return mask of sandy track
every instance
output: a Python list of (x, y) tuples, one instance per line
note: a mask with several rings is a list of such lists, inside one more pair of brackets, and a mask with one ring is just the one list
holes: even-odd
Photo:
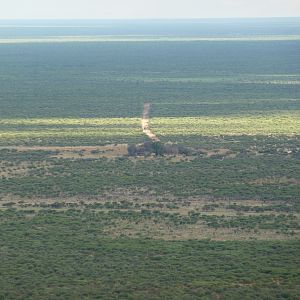
[(161, 140), (151, 131), (150, 126), (150, 119), (149, 115), (150, 109), (150, 103), (144, 103), (144, 106), (143, 113), (141, 121), (143, 133), (147, 135), (152, 141), (158, 142)]

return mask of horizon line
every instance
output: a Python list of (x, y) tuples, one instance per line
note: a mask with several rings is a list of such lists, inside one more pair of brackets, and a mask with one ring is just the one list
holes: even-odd
[(300, 15), (298, 16), (254, 16), (240, 17), (236, 16), (230, 17), (195, 17), (191, 18), (187, 17), (176, 17), (172, 18), (168, 17), (162, 18), (110, 18), (90, 18), (92, 19), (86, 18), (0, 18), (0, 22), (3, 21), (74, 21), (78, 20), (83, 21), (131, 21), (129, 20), (136, 21), (146, 21), (173, 20), (184, 20), (182, 21), (191, 20), (224, 20), (241, 19), (245, 20), (246, 19), (250, 20), (253, 19), (300, 19)]

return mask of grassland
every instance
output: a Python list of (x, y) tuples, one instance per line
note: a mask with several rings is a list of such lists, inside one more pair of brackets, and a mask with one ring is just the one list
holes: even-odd
[(263, 115), (240, 116), (216, 117), (202, 117), (198, 118), (194, 117), (176, 118), (155, 118), (151, 120), (151, 128), (161, 136), (191, 135), (202, 136), (221, 136), (252, 135), (281, 136), (279, 135), (288, 136), (294, 136), (298, 134), (300, 130), (300, 113), (295, 114)]
[[(0, 145), (90, 145), (143, 142), (145, 139), (141, 131), (140, 119), (136, 118), (80, 118), (76, 119), (68, 118), (62, 119), (53, 118), (49, 119), (4, 119), (0, 120)], [(238, 135), (283, 136), (292, 137), (297, 135), (300, 131), (300, 113), (279, 113), (275, 115), (227, 116), (222, 117), (218, 116), (208, 117), (185, 117), (151, 118), (151, 127), (161, 138), (170, 139), (171, 136), (174, 143), (176, 141), (176, 136), (202, 136), (206, 137), (215, 136), (240, 136)]]
[(0, 145), (17, 145), (86, 145), (101, 145), (119, 143), (132, 143), (144, 140), (140, 127), (140, 119), (136, 118), (107, 118), (95, 119), (86, 118), (76, 119), (68, 118), (62, 119), (53, 118), (49, 119), (1, 119)]
[[(55, 43), (50, 36), (42, 38), (43, 43), (32, 43), (25, 36), (19, 45), (13, 40), (0, 46), (0, 261), (0, 299), (248, 299), (296, 299), (300, 297), (299, 277), (300, 195), (299, 139), (300, 129), (299, 104), (300, 96), (299, 40), (291, 40), (290, 36), (275, 35), (258, 40), (256, 36), (231, 39), (227, 37), (198, 37), (197, 41), (178, 38), (147, 37), (147, 43), (141, 38), (113, 37), (114, 42), (102, 39), (103, 43), (95, 36), (57, 38), (61, 43)], [(171, 142), (185, 148), (186, 153), (158, 156), (128, 156), (127, 145), (144, 143), (148, 138), (142, 133), (141, 118), (144, 102), (151, 102), (150, 127), (163, 143)]]

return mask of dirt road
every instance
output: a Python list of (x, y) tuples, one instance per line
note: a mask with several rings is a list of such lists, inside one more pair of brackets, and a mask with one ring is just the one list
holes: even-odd
[(141, 121), (143, 133), (147, 135), (152, 141), (158, 142), (160, 141), (159, 139), (150, 129), (149, 113), (150, 111), (150, 103), (146, 102), (144, 105), (143, 113)]

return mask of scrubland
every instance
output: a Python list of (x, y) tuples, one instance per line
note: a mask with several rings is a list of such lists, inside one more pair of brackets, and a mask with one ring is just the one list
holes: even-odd
[[(296, 299), (300, 297), (299, 278), (300, 193), (299, 142), (300, 129), (299, 100), (300, 90), (299, 41), (279, 37), (275, 39), (203, 40), (193, 41), (179, 40), (92, 42), (88, 40), (56, 43), (44, 43), (0, 44), (0, 225), (0, 299), (245, 299)], [(132, 156), (127, 151), (128, 145), (139, 145), (149, 141), (141, 129), (141, 119), (144, 102), (151, 102), (150, 127), (163, 143), (183, 147), (180, 153), (157, 155), (152, 154)]]

